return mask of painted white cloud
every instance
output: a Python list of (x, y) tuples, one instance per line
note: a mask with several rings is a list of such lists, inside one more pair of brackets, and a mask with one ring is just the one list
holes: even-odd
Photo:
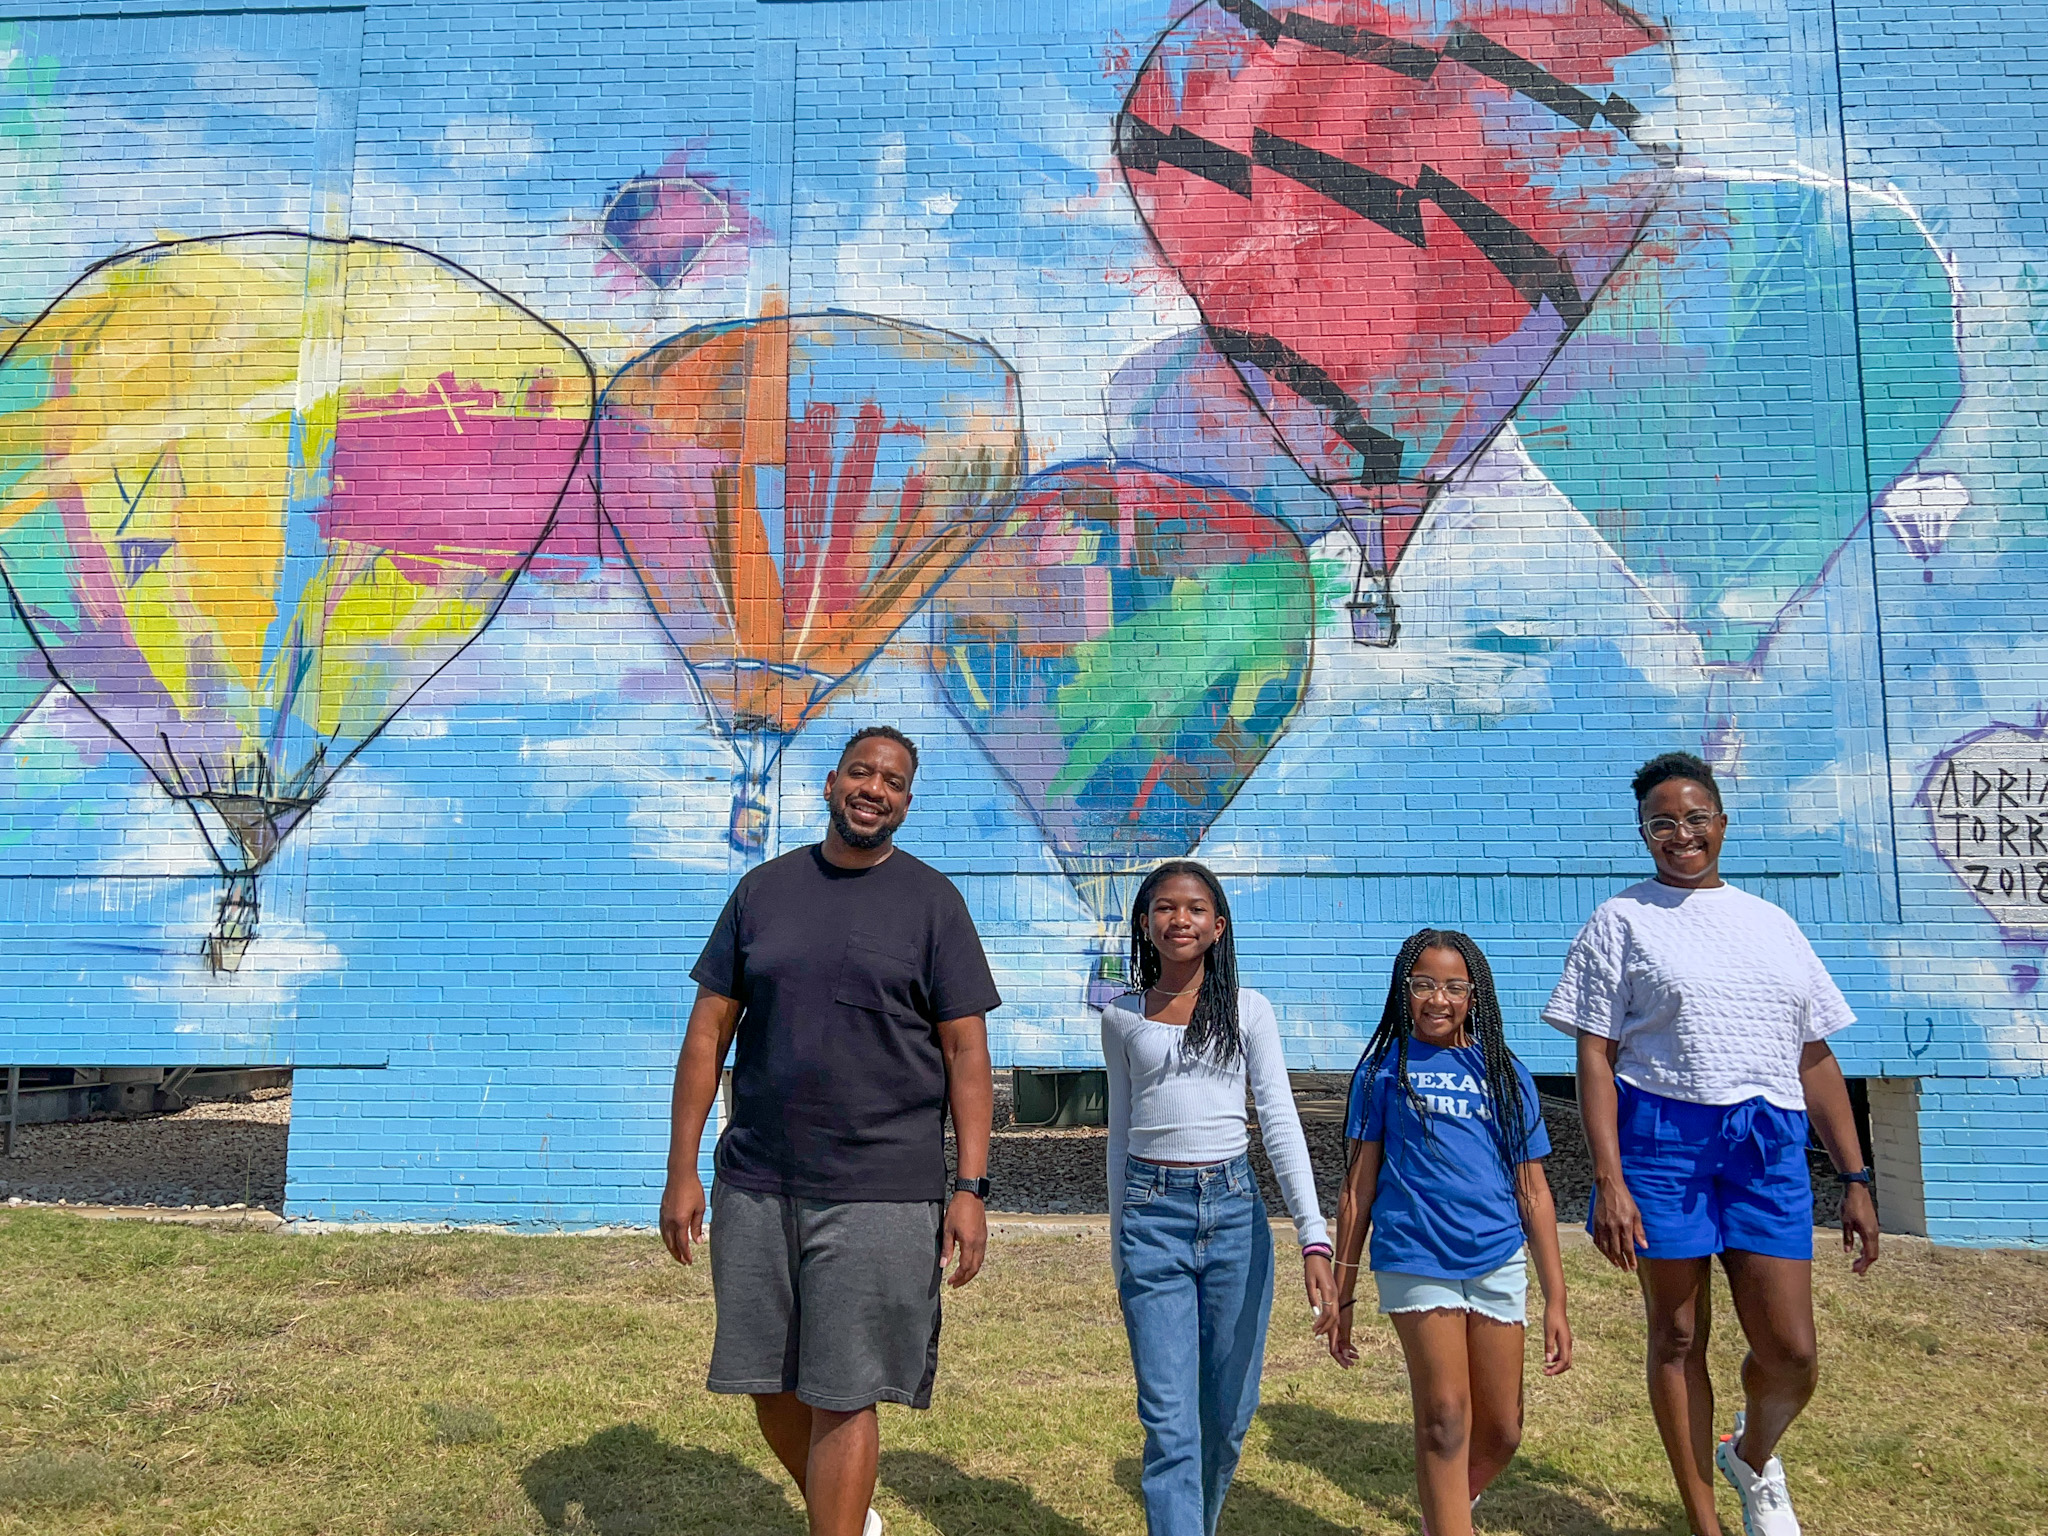
[[(259, 932), (235, 973), (215, 974), (200, 954), (200, 938), (211, 930), (218, 897), (210, 886), (196, 889), (183, 901), (167, 932), (192, 939), (183, 950), (169, 949), (160, 967), (128, 977), (127, 988), (139, 1003), (168, 1011), (176, 1034), (206, 1034), (222, 1041), (258, 1045), (270, 1042), (295, 1013), (299, 994), (311, 981), (342, 971), (346, 961), (338, 947), (294, 913), (272, 904), (263, 911)], [(93, 978), (81, 972), (81, 984)]]
[(617, 795), (626, 801), (635, 850), (647, 858), (686, 869), (724, 874), (729, 868), (726, 834), (730, 818), (735, 760), (728, 748), (705, 732), (698, 712), (671, 705), (638, 708), (629, 716), (608, 721), (605, 729), (523, 743), (521, 758), (536, 770), (535, 796), (545, 811), (562, 816), (596, 795)]
[(50, 131), (36, 148), (49, 159), (49, 175), (0, 166), (0, 236), (10, 255), (0, 274), (0, 314), (34, 314), (96, 259), (166, 237), (208, 236), (255, 228), (309, 228), (316, 196), (311, 144), (304, 163), (281, 161), (274, 145), (239, 144), (209, 136), (204, 117), (132, 118), (111, 110), (98, 98), (66, 103), (49, 113)]
[(370, 769), (356, 762), (337, 774), (319, 805), (297, 826), (286, 846), (325, 846), (353, 850), (368, 848), (423, 848), (438, 843), (440, 831), (462, 823), (461, 803), (453, 799), (421, 794), (390, 771)]
[(659, 705), (687, 705), (702, 722), (700, 698), (683, 662), (653, 616), (634, 576), (616, 567), (606, 567), (583, 581), (546, 581), (530, 578), (518, 589), (483, 634), (423, 689), (387, 727), (387, 733), (410, 740), (446, 736), (469, 711), (565, 707), (624, 697)]
[(506, 176), (518, 173), (545, 155), (549, 146), (530, 122), (510, 115), (477, 115), (452, 117), (445, 126), (435, 148), (444, 165), (459, 173)]
[[(868, 202), (861, 211), (832, 210), (832, 219), (860, 224), (833, 241), (831, 305), (878, 315), (907, 317), (987, 341), (1019, 372), (1033, 468), (1106, 453), (1108, 432), (1102, 402), (1111, 374), (1125, 357), (1201, 322), (1192, 300), (1171, 280), (1149, 285), (1111, 282), (1110, 274), (1085, 262), (1052, 271), (955, 239), (948, 218), (969, 188), (910, 185), (901, 139), (882, 145)], [(1124, 199), (1099, 190), (1075, 206), (1061, 205), (1077, 236), (1094, 225), (1089, 246), (1107, 250), (1111, 233), (1131, 252), (1144, 249), (1135, 214)], [(1098, 189), (1116, 188), (1106, 133), (1087, 143)], [(1029, 114), (1035, 122), (1059, 116), (1035, 97)]]
[[(1531, 651), (1589, 639), (1613, 643), (1651, 685), (1671, 693), (1689, 693), (1704, 685), (1703, 657), (1696, 639), (1673, 620), (1582, 514), (1534, 467), (1510, 426), (1466, 476), (1441, 496), (1397, 567), (1393, 591), (1402, 631), (1394, 648), (1361, 647), (1334, 632), (1320, 648), (1311, 702), (1326, 709), (1361, 705), (1488, 717), (1541, 704), (1523, 691), (1541, 686), (1542, 659), (1474, 644), (1485, 635), (1531, 642)], [(1345, 562), (1347, 576), (1356, 568), (1356, 545), (1341, 532), (1318, 548), (1319, 556)]]
[(251, 57), (229, 49), (208, 49), (191, 60), (192, 85), (203, 96), (209, 111), (239, 111), (274, 117), (300, 127), (311, 128), (319, 123), (323, 92), (317, 80), (280, 66), (275, 61)]

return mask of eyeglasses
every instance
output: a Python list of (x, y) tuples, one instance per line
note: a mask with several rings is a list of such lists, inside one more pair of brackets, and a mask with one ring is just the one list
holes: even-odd
[(1447, 998), (1454, 1001), (1468, 997), (1472, 990), (1471, 982), (1454, 980), (1440, 983), (1429, 977), (1410, 977), (1406, 985), (1410, 995), (1417, 999), (1428, 999), (1441, 990)]
[(1643, 824), (1643, 830), (1652, 841), (1661, 842), (1672, 840), (1682, 832), (1689, 836), (1702, 835), (1711, 830), (1721, 813), (1696, 811), (1681, 819), (1665, 816), (1653, 817)]

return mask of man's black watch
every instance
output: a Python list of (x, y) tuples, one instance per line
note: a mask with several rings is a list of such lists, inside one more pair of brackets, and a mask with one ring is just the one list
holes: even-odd
[(986, 1201), (991, 1189), (991, 1181), (988, 1177), (974, 1178), (958, 1177), (953, 1187), (957, 1192), (970, 1194)]

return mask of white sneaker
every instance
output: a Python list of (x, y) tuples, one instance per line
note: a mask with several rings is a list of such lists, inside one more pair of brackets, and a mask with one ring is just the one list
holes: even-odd
[(1761, 1473), (1753, 1471), (1735, 1451), (1745, 1426), (1745, 1415), (1738, 1413), (1733, 1434), (1722, 1436), (1715, 1450), (1716, 1464), (1736, 1492), (1741, 1503), (1746, 1536), (1801, 1536), (1801, 1528), (1793, 1511), (1782, 1464), (1775, 1455), (1767, 1461)]
[(862, 1536), (883, 1536), (884, 1530), (883, 1523), (878, 1513), (871, 1507), (867, 1512), (863, 1528)]

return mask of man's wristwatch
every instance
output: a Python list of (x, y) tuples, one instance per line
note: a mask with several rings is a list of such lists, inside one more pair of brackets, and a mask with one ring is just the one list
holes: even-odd
[(1835, 1178), (1838, 1183), (1845, 1186), (1855, 1184), (1872, 1185), (1872, 1175), (1868, 1167), (1852, 1172), (1835, 1172)]
[(960, 1177), (955, 1180), (954, 1188), (956, 1192), (971, 1194), (985, 1201), (991, 1191), (991, 1181), (988, 1177), (972, 1178)]

